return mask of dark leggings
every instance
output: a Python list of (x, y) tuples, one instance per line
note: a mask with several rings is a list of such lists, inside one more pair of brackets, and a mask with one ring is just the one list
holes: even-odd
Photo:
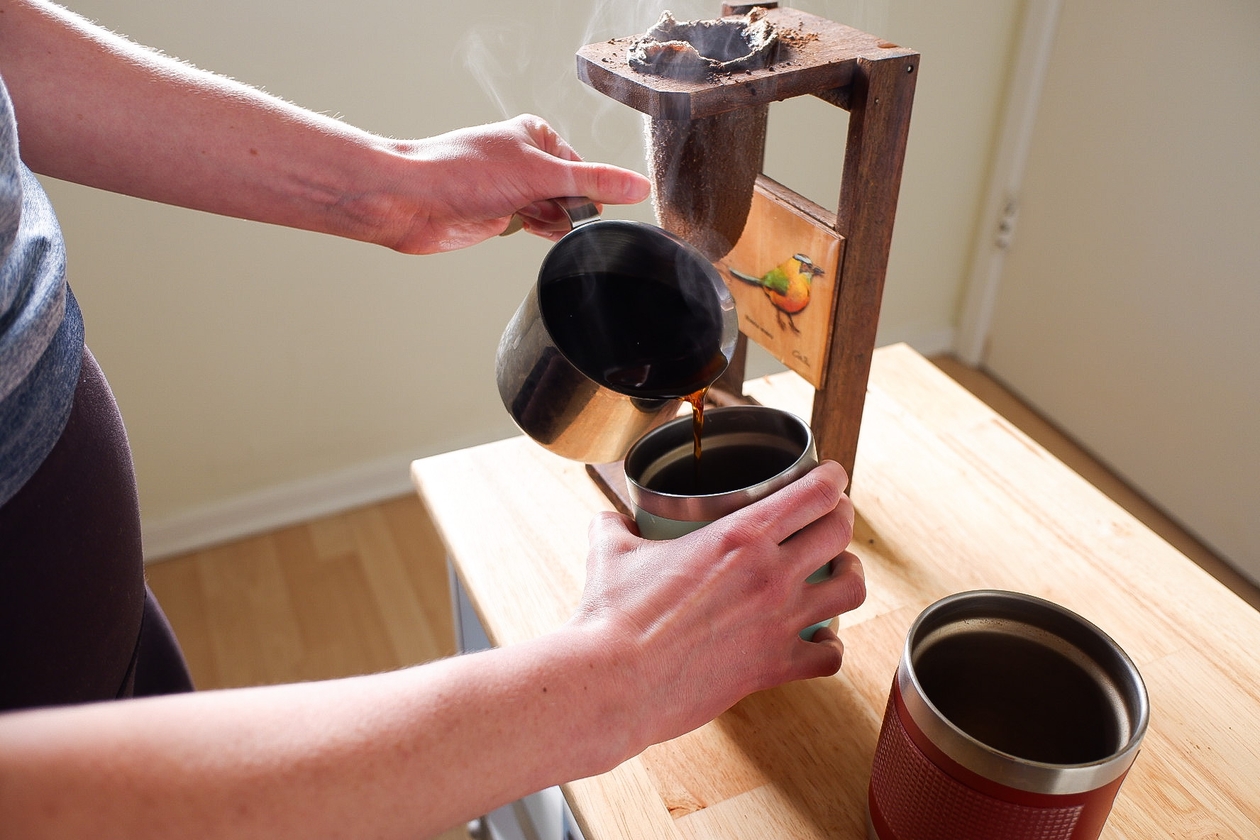
[(137, 491), (127, 436), (112, 393), (92, 354), (86, 348), (69, 422), (49, 456), (15, 496), (0, 508), (0, 710), (75, 703), (192, 690), (191, 678), (171, 628), (145, 583)]

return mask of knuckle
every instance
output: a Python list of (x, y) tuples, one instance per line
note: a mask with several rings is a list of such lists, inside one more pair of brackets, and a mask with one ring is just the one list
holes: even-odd
[(609, 511), (601, 511), (592, 518), (588, 527), (588, 542), (595, 549), (617, 549), (627, 542), (628, 527), (621, 527), (625, 521), (619, 514)]
[(850, 516), (846, 516), (842, 514), (832, 518), (835, 520), (836, 538), (838, 545), (841, 550), (849, 546), (854, 536), (854, 519)]
[(807, 497), (806, 503), (815, 504), (822, 510), (834, 510), (840, 502), (842, 495), (837, 485), (825, 479), (816, 469), (803, 479), (803, 491)]
[(867, 594), (865, 579), (854, 575), (847, 588), (847, 601), (849, 609), (853, 609), (861, 605), (865, 601)]
[(837, 598), (838, 606), (844, 611), (854, 609), (864, 603), (867, 593), (866, 581), (859, 564), (855, 563), (841, 576), (840, 584), (837, 588)]
[(514, 118), (517, 123), (528, 130), (535, 131), (543, 130), (546, 125), (545, 121), (536, 115), (529, 113), (523, 113)]
[(761, 528), (758, 523), (749, 521), (745, 518), (730, 517), (723, 521), (721, 527), (710, 530), (715, 543), (715, 549), (722, 557), (737, 558), (747, 554), (757, 554), (764, 540)]

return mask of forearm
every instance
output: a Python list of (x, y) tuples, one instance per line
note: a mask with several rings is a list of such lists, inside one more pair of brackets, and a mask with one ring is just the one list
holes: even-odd
[[(606, 771), (646, 747), (703, 725), (748, 694), (786, 682), (836, 673), (844, 647), (828, 629), (803, 642), (797, 629), (856, 607), (866, 595), (859, 561), (843, 549), (852, 535), (853, 508), (841, 491), (846, 476), (829, 461), (778, 493), (675, 541), (647, 541), (633, 533), (631, 520), (606, 512), (592, 522), (586, 587), (576, 614), (562, 629), (530, 642), (386, 674), (328, 682), (177, 696), (0, 715), (0, 812), (5, 838), (149, 837), (247, 838), (368, 836), (383, 838), (427, 836), (540, 788)], [(808, 575), (828, 560), (834, 564), (831, 579), (808, 584)]]
[(403, 142), (387, 139), (301, 108), (229, 79), (196, 69), (120, 38), (44, 0), (0, 0), (0, 70), (15, 105), (23, 158), (35, 172), (112, 191), (216, 213), (368, 241), (408, 253), (429, 253), (471, 246), (503, 231), (515, 213), (532, 233), (555, 240), (568, 231), (568, 221), (549, 199), (580, 194), (597, 203), (633, 203), (646, 198), (650, 183), (639, 174), (610, 165), (585, 162), (541, 119), (530, 116)]
[(634, 744), (627, 687), (611, 679), (602, 646), (588, 632), (565, 630), (555, 636), (503, 650), (461, 657), (393, 673), (331, 682), (218, 692), (0, 716), (0, 807), (7, 837), (198, 837), (251, 838), (347, 836), (424, 837), (545, 786), (606, 770), (645, 744)]
[(252, 88), (191, 67), (106, 32), (61, 8), (29, 0), (3, 0), (0, 5), (0, 70), (14, 102), (24, 160), (36, 172), (90, 186), (207, 211), (373, 241), (389, 238), (391, 216), (399, 211), (377, 185), (395, 179), (402, 147), (333, 119), (309, 112)]

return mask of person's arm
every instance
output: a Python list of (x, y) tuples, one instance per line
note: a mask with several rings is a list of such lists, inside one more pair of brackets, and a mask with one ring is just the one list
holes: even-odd
[(138, 46), (44, 0), (0, 0), (0, 72), (15, 104), (22, 156), (34, 172), (95, 187), (196, 209), (370, 241), (409, 253), (425, 253), (467, 246), (503, 231), (514, 212), (523, 211), (528, 229), (555, 237), (560, 212), (540, 201), (563, 195), (584, 195), (599, 203), (629, 203), (645, 199), (650, 187), (642, 175), (603, 164), (585, 163), (541, 120), (533, 116), (410, 142), (383, 138)]
[[(773, 496), (676, 541), (641, 541), (624, 517), (605, 513), (592, 522), (587, 584), (577, 613), (563, 628), (533, 641), (384, 674), (325, 682), (211, 692), (0, 715), (0, 806), (6, 838), (135, 838), (424, 837), (547, 786), (605, 771), (650, 745), (683, 733), (713, 718), (748, 694), (786, 681), (829, 674), (839, 669), (843, 648), (833, 632), (822, 629), (811, 643), (800, 640), (797, 629), (856, 607), (866, 594), (858, 560), (842, 550), (851, 537), (854, 511), (842, 491), (846, 479), (840, 466), (829, 462)], [(805, 584), (811, 571), (838, 554), (836, 574), (826, 583)]]

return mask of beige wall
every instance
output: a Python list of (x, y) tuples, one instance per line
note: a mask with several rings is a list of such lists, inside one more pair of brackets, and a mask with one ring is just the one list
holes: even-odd
[(1020, 199), (1019, 221), (1002, 278), (985, 362), (990, 369), (1155, 503), (1254, 580), (1260, 581), (1260, 348), (1256, 325), (1260, 315), (1260, 153), (1260, 6), (1252, 0), (1212, 0), (1193, 4), (1066, 0), (1062, 7)]
[[(499, 333), (528, 287), (547, 244), (525, 236), (496, 240), (455, 255), (405, 257), (371, 246), (199, 214), (49, 181), (69, 245), (71, 281), (86, 313), (88, 340), (111, 380), (128, 424), (136, 461), (149, 549), (158, 553), (239, 532), (255, 525), (405, 489), (408, 459), (514, 434), (493, 386), (493, 357)], [(583, 3), (565, 0), (435, 2), (294, 0), (72, 0), (66, 5), (137, 40), (369, 129), (394, 136), (423, 136), (524, 111), (545, 115), (585, 155), (644, 170), (640, 117), (586, 89), (573, 75), (573, 52), (585, 42), (644, 30), (664, 7), (683, 17), (711, 17), (719, 2)], [(922, 51), (923, 58), (881, 329), (881, 341), (906, 340), (929, 352), (949, 347), (1020, 5), (1000, 0), (801, 2), (798, 8), (857, 26)], [(766, 172), (827, 206), (836, 204), (845, 114), (808, 98), (774, 106)], [(612, 216), (651, 219), (648, 206), (610, 212)]]

